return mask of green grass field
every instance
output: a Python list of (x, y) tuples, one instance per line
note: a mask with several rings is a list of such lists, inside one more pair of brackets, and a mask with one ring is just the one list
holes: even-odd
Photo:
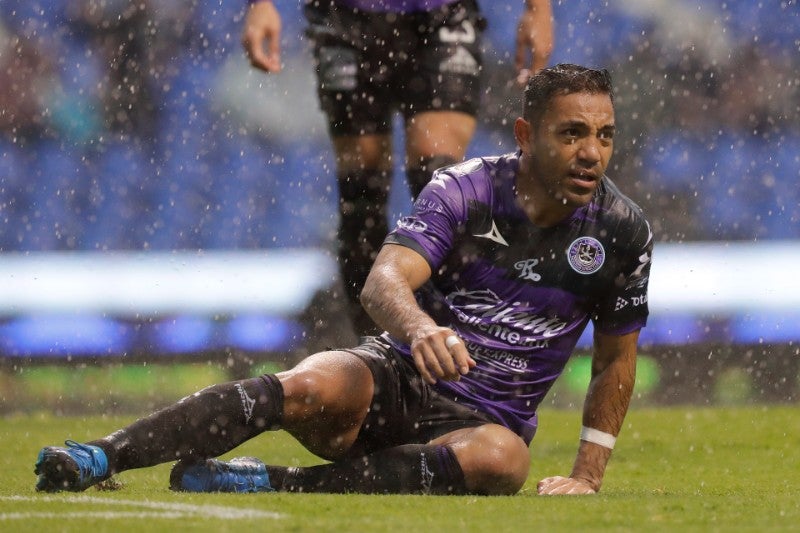
[[(34, 491), (33, 463), (40, 446), (61, 443), (66, 438), (83, 441), (105, 434), (135, 419), (131, 416), (54, 416), (48, 412), (8, 415), (0, 419), (0, 472), (0, 531), (218, 531), (400, 531), (676, 531), (797, 531), (800, 527), (800, 427), (797, 406), (662, 408), (633, 406), (630, 411), (599, 495), (584, 497), (540, 497), (535, 494), (536, 480), (551, 474), (568, 474), (576, 447), (580, 418), (578, 410), (549, 408), (542, 411), (540, 429), (531, 448), (532, 474), (522, 493), (512, 497), (446, 497), (279, 494), (240, 495), (171, 493), (167, 486), (170, 465), (126, 472), (116, 477), (123, 486), (115, 491), (90, 490), (81, 494), (41, 494)], [(255, 455), (279, 464), (312, 464), (317, 461), (284, 433), (268, 433), (238, 448), (231, 455)]]

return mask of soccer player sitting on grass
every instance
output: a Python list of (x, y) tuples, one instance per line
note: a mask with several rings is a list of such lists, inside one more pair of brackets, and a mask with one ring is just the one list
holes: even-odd
[[(99, 440), (42, 448), (35, 467), (38, 491), (83, 490), (121, 471), (175, 461), (169, 485), (176, 490), (207, 492), (285, 491), (347, 493), (514, 494), (525, 484), (530, 468), (529, 446), (537, 428), (536, 408), (562, 371), (589, 319), (594, 325), (592, 376), (585, 402), (577, 455), (570, 477), (550, 476), (537, 483), (540, 494), (589, 494), (597, 492), (628, 407), (634, 383), (638, 334), (646, 321), (652, 234), (639, 208), (604, 175), (613, 151), (614, 109), (609, 73), (573, 65), (557, 65), (532, 76), (525, 91), (523, 116), (513, 125), (518, 152), (468, 161), (438, 170), (415, 202), (414, 209), (387, 237), (360, 297), (366, 309), (385, 332), (352, 349), (340, 349), (314, 354), (288, 371), (210, 386)], [(311, 467), (277, 467), (249, 457), (223, 461), (215, 458), (267, 430), (285, 429), (310, 451), (331, 462)]]

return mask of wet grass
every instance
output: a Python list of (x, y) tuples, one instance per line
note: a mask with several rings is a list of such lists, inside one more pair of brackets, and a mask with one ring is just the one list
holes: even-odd
[[(514, 497), (443, 497), (280, 494), (240, 495), (193, 495), (172, 493), (166, 488), (170, 465), (126, 472), (116, 477), (122, 486), (116, 491), (90, 490), (83, 494), (45, 495), (34, 492), (33, 464), (40, 446), (62, 442), (66, 438), (83, 441), (100, 436), (134, 420), (135, 416), (56, 416), (47, 411), (10, 415), (0, 419), (3, 481), (0, 485), (0, 531), (19, 531), (245, 531), (252, 528), (262, 531), (524, 531), (528, 530), (571, 531), (795, 531), (800, 523), (800, 454), (800, 427), (796, 406), (752, 406), (656, 408), (633, 405), (606, 475), (603, 491), (597, 496), (548, 498), (535, 495), (535, 482), (546, 475), (568, 474), (576, 447), (581, 414), (575, 409), (543, 409), (540, 430), (531, 448), (532, 474), (524, 490)], [(282, 432), (262, 435), (228, 455), (256, 455), (277, 464), (315, 464), (317, 460)]]

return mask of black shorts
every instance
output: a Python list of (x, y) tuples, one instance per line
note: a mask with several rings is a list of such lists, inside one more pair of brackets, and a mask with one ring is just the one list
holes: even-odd
[(348, 455), (359, 456), (381, 449), (406, 444), (425, 444), (436, 438), (456, 430), (499, 422), (487, 414), (443, 396), (423, 380), (412, 362), (395, 351), (392, 347), (379, 337), (368, 338), (359, 346), (353, 349), (344, 350), (357, 356), (368, 365), (373, 376), (375, 389), (371, 406), (359, 434)]
[(339, 6), (330, 6), (323, 2), (307, 4), (306, 13), (309, 24), (307, 34), (313, 40), (320, 104), (328, 119), (331, 136), (374, 134), (391, 132), (393, 114), (399, 111), (407, 118), (418, 112), (437, 110), (451, 110), (476, 115), (481, 96), (482, 36), (485, 23), (474, 0), (462, 0), (431, 11), (402, 14), (361, 12)]

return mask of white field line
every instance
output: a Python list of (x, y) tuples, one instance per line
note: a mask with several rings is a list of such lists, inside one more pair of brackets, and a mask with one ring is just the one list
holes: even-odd
[(132, 518), (156, 518), (169, 519), (192, 518), (204, 518), (228, 520), (255, 519), (278, 519), (286, 517), (279, 513), (249, 508), (230, 507), (210, 505), (199, 505), (146, 501), (109, 499), (82, 495), (80, 496), (42, 496), (38, 497), (18, 496), (0, 496), (0, 501), (19, 502), (51, 502), (85, 504), (131, 507), (148, 509), (148, 511), (104, 511), (34, 512), (22, 512), (0, 513), (0, 521), (11, 520), (20, 520), (40, 518), (86, 518), (109, 519)]

